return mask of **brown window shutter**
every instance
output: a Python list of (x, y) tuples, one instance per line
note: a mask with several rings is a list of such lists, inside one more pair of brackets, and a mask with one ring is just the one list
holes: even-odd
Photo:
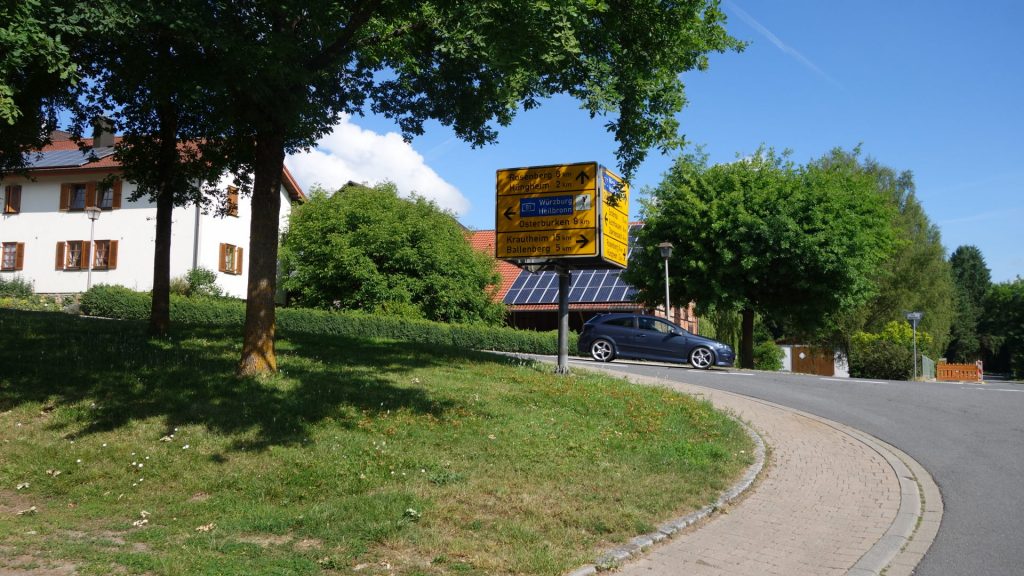
[(237, 246), (235, 256), (235, 267), (234, 274), (242, 274), (243, 264), (243, 249)]
[(113, 192), (112, 209), (121, 209), (122, 184), (122, 179), (117, 179), (112, 183)]
[(107, 268), (112, 270), (116, 268), (117, 263), (118, 241), (116, 240), (109, 240), (109, 246), (107, 260)]
[(86, 193), (85, 204), (86, 208), (93, 207), (97, 205), (97, 182), (88, 182), (86, 185)]
[(67, 183), (61, 184), (60, 193), (60, 198), (59, 211), (68, 211), (70, 206), (70, 197), (72, 184)]
[(55, 269), (59, 270), (63, 270), (65, 267), (65, 242), (57, 242), (56, 248)]
[(90, 259), (91, 245), (89, 241), (80, 241), (82, 246), (81, 265), (81, 269), (88, 269), (92, 268), (92, 263)]
[(14, 270), (22, 270), (24, 263), (24, 243), (17, 243), (16, 248), (15, 266)]
[(238, 209), (239, 195), (237, 187), (229, 187), (227, 193), (227, 215), (237, 217), (238, 215)]
[(5, 196), (4, 213), (11, 214), (16, 214), (20, 212), (21, 196), (21, 185), (9, 185), (5, 187)]
[(225, 266), (226, 244), (222, 243), (219, 246), (218, 271), (226, 273), (227, 271)]

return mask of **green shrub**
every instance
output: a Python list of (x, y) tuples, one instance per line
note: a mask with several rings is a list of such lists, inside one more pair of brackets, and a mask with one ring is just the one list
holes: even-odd
[(187, 296), (189, 292), (189, 284), (187, 278), (184, 276), (180, 276), (169, 279), (169, 291), (171, 294), (175, 294), (183, 296)]
[(80, 301), (80, 310), (82, 314), (99, 317), (138, 320), (144, 320), (149, 318), (151, 309), (151, 298), (149, 294), (134, 291), (122, 286), (101, 284), (92, 286), (89, 290), (82, 294)]
[(188, 286), (187, 296), (207, 296), (218, 297), (223, 295), (223, 291), (216, 283), (217, 274), (213, 271), (202, 267), (198, 267), (190, 270), (186, 275), (186, 279)]
[(782, 370), (782, 361), (784, 357), (784, 351), (771, 340), (765, 340), (755, 346), (753, 352), (755, 368), (760, 370), (777, 371)]
[(912, 360), (913, 356), (912, 350), (903, 344), (879, 338), (859, 338), (857, 334), (852, 342), (849, 360), (850, 376), (860, 378), (874, 378), (890, 380), (910, 380), (913, 372)]
[[(913, 352), (914, 335), (912, 329), (907, 323), (894, 321), (888, 323), (879, 334), (858, 332), (851, 338), (849, 354), (850, 375), (854, 377), (887, 379), (892, 380), (911, 380), (914, 371)], [(932, 338), (926, 331), (917, 330), (917, 344), (919, 352), (932, 344)]]
[(9, 278), (0, 277), (0, 297), (6, 297), (24, 299), (31, 299), (34, 295), (34, 288), (32, 282), (17, 275)]

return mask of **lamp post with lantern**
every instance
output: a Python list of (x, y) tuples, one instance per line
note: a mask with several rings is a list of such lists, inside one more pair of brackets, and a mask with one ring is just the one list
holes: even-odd
[[(93, 257), (94, 231), (95, 223), (98, 219), (101, 213), (101, 209), (95, 206), (85, 207), (85, 211), (90, 221), (89, 259)], [(92, 261), (87, 261), (83, 263), (87, 268), (87, 290), (91, 288)]]
[(670, 300), (668, 264), (673, 250), (673, 244), (667, 241), (657, 244), (661, 254), (664, 259), (665, 289), (665, 317), (670, 320)]

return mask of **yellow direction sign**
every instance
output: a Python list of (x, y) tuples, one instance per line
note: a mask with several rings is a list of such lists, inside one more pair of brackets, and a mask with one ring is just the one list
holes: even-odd
[(625, 267), (628, 242), (628, 185), (621, 178), (594, 162), (497, 170), (496, 181), (496, 257), (527, 264), (550, 264), (559, 259), (571, 258), (580, 267)]
[(574, 164), (508, 169), (497, 170), (497, 193), (499, 197), (508, 195), (560, 193), (573, 190), (594, 190), (597, 171), (597, 163), (592, 162)]
[(601, 177), (602, 218), (601, 229), (602, 254), (604, 258), (625, 268), (627, 264), (629, 221), (628, 217), (629, 195), (629, 186), (617, 175), (602, 167)]

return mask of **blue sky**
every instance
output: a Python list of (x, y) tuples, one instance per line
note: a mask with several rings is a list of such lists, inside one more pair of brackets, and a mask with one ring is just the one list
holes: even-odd
[[(947, 252), (967, 243), (980, 248), (996, 282), (1024, 275), (1024, 72), (1024, 4), (1008, 1), (973, 3), (914, 0), (891, 2), (865, 0), (858, 2), (726, 0), (723, 4), (731, 34), (751, 44), (744, 52), (712, 56), (710, 70), (684, 75), (689, 103), (680, 116), (682, 131), (692, 143), (703, 145), (712, 162), (727, 162), (753, 151), (761, 144), (794, 151), (794, 160), (803, 163), (837, 146), (850, 149), (861, 143), (864, 154), (898, 170), (913, 171), (919, 198), (933, 223), (939, 226)], [(474, 150), (436, 123), (409, 146), (399, 141), (393, 122), (372, 116), (348, 118), (312, 153), (289, 158), (288, 163), (304, 186), (321, 183), (330, 188), (348, 181), (392, 180), (405, 192), (415, 191), (456, 212), (461, 222), (474, 230), (494, 228), (496, 169), (595, 160), (614, 169), (616, 145), (600, 118), (592, 120), (570, 99), (558, 97), (545, 102), (541, 108), (520, 114), (511, 126), (502, 130), (497, 144)], [(653, 151), (631, 181), (634, 191), (656, 185), (673, 160)], [(631, 216), (636, 219), (639, 202), (633, 202)]]

